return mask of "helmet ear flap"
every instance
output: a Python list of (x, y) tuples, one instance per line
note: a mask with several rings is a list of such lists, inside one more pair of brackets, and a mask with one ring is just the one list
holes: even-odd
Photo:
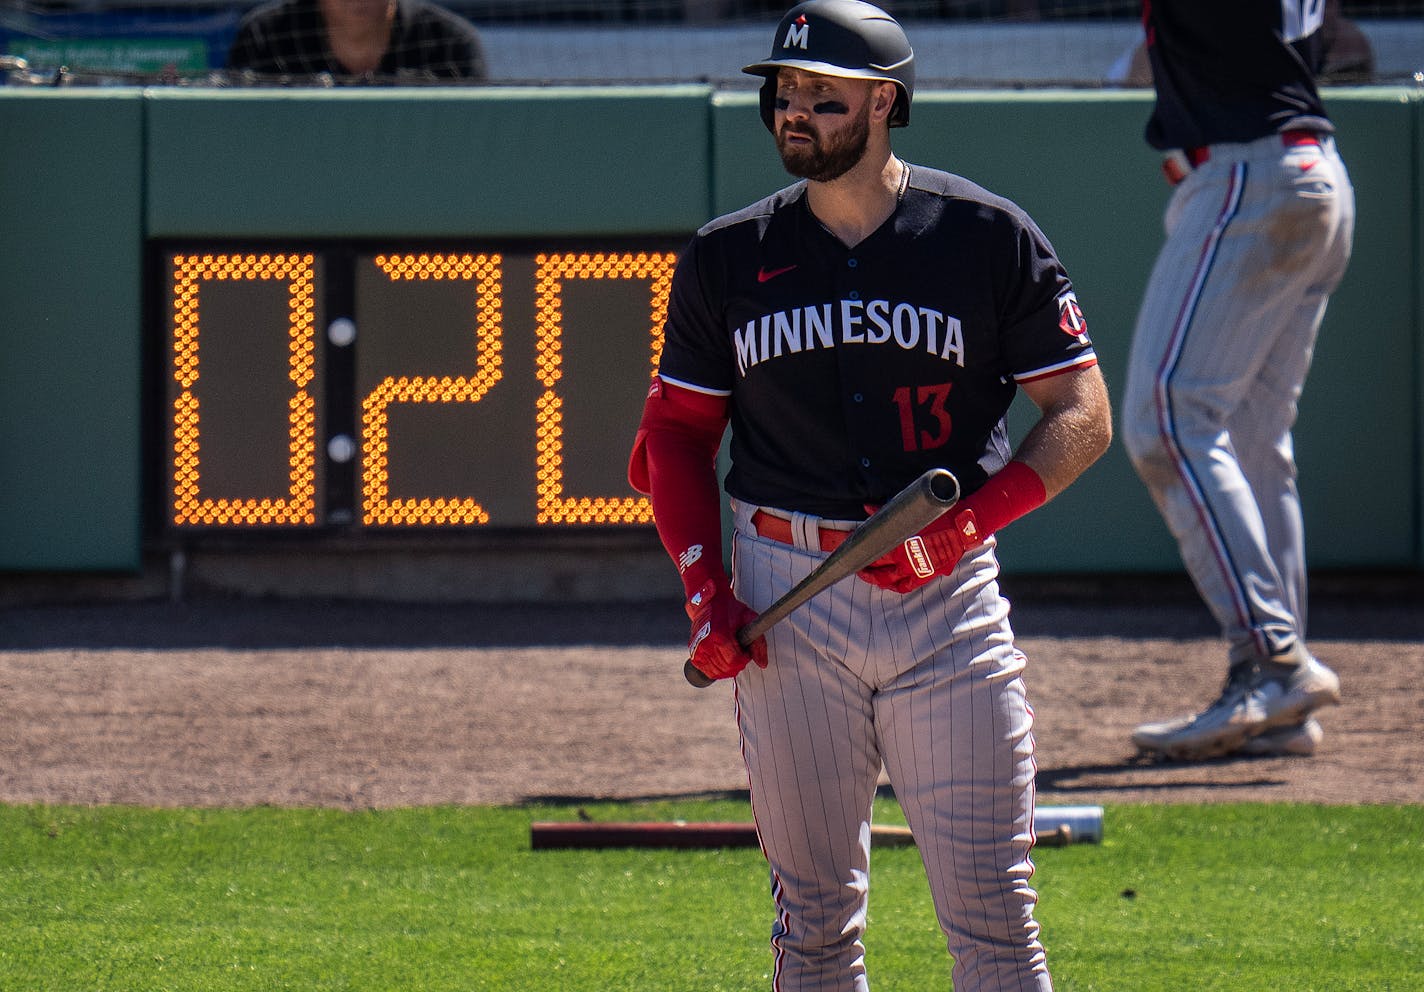
[(910, 106), (910, 99), (909, 94), (903, 83), (896, 82), (896, 98), (888, 119), (888, 126), (893, 128), (907, 126), (909, 122)]
[(775, 133), (775, 102), (777, 86), (775, 74), (766, 76), (759, 92), (760, 112), (763, 121), (769, 132)]

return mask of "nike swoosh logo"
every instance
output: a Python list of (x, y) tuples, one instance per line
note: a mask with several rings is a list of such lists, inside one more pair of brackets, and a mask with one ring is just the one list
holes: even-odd
[(763, 267), (758, 270), (757, 278), (759, 283), (764, 283), (780, 275), (796, 269), (798, 265), (792, 265), (769, 270)]
[(1306, 172), (1308, 171), (1318, 164), (1320, 160), (1316, 159), (1301, 164), (1301, 171)]

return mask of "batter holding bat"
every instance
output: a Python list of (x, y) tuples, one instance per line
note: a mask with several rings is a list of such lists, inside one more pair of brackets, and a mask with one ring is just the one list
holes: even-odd
[[(791, 9), (776, 28), (770, 56), (744, 70), (762, 78), (760, 113), (795, 184), (701, 228), (681, 257), (674, 277), (663, 350), (631, 454), (629, 480), (652, 497), (659, 535), (681, 574), (691, 623), (689, 660), (710, 679), (731, 679), (757, 831), (772, 871), (774, 990), (867, 990), (863, 937), (867, 914), (872, 801), (883, 764), (914, 834), (950, 953), (957, 992), (1051, 989), (1030, 886), (1034, 771), (1032, 719), (995, 558), (996, 532), (1061, 492), (1107, 449), (1111, 434), (1110, 403), (1072, 286), (1047, 239), (1021, 208), (960, 177), (904, 162), (891, 151), (889, 129), (909, 123), (913, 86), (912, 48), (896, 20), (861, 0), (810, 0)], [(743, 648), (736, 634), (825, 561), (872, 511), (935, 467), (953, 474), (964, 497), (918, 533), (907, 533), (888, 553), (816, 595)], [(726, 482), (735, 520), (731, 577), (723, 569), (716, 455), (729, 422), (732, 464)], [(1034, 402), (1040, 415), (1016, 451), (1010, 449), (1004, 417), (1018, 388)]]

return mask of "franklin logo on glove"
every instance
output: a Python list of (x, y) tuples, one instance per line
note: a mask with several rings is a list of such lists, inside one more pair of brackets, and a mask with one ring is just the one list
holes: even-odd
[(904, 542), (904, 548), (908, 559), (916, 575), (922, 578), (930, 578), (936, 573), (930, 558), (923, 538), (917, 535), (910, 538)]

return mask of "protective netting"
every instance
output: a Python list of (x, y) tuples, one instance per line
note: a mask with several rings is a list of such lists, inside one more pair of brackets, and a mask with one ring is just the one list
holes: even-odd
[[(0, 0), (0, 83), (39, 85), (331, 86), (358, 83), (459, 85), (705, 83), (731, 88), (754, 85), (738, 69), (766, 49), (773, 24), (788, 4), (750, 0), (448, 0), (417, 18), (414, 7), (428, 0), (271, 0), (307, 4), (307, 11), (267, 17), (259, 28), (243, 28), (244, 18), (259, 5), (251, 0), (75, 0)], [(881, 4), (903, 21), (915, 47), (919, 86), (946, 88), (1096, 87), (1145, 84), (1132, 57), (1141, 37), (1138, 0), (908, 0)], [(1424, 0), (1325, 0), (1333, 63), (1325, 84), (1424, 82)], [(359, 8), (383, 8), (387, 2), (400, 2), (402, 49), (383, 58), (354, 34), (343, 47), (329, 42), (316, 6), (328, 2), (354, 16)], [(253, 46), (285, 53), (285, 60), (261, 62)]]

